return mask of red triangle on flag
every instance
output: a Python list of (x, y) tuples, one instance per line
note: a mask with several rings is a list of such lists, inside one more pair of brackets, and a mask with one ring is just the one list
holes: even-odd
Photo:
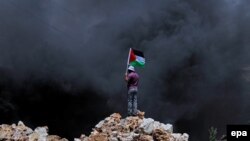
[(130, 54), (129, 63), (135, 61), (136, 60), (136, 56), (131, 48)]

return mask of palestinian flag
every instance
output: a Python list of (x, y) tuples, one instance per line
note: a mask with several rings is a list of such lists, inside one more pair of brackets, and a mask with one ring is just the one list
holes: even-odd
[(138, 50), (132, 49), (131, 47), (129, 54), (129, 65), (136, 67), (138, 66), (139, 67), (143, 67), (145, 64), (145, 60), (143, 52), (142, 52)]

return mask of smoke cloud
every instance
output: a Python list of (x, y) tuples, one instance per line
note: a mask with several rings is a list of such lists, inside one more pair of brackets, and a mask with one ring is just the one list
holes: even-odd
[[(119, 112), (126, 115), (126, 87), (123, 77), (125, 71), (128, 51), (130, 47), (144, 51), (146, 58), (146, 66), (142, 69), (137, 69), (140, 76), (139, 101), (139, 107), (148, 116), (160, 121), (174, 124), (176, 132), (188, 132), (193, 140), (207, 140), (209, 127), (214, 126), (218, 128), (220, 135), (225, 133), (226, 124), (239, 123), (249, 123), (249, 112), (245, 112), (250, 108), (249, 93), (249, 82), (244, 79), (242, 69), (248, 66), (250, 57), (249, 42), (250, 29), (249, 24), (250, 20), (248, 7), (250, 3), (246, 0), (212, 0), (208, 1), (188, 0), (163, 0), (157, 1), (149, 0), (127, 1), (73, 0), (69, 1), (63, 0), (56, 0), (52, 1), (46, 0), (35, 1), (29, 0), (23, 1), (9, 0), (0, 2), (0, 107), (1, 123), (12, 122), (19, 120), (23, 120), (31, 126), (48, 125), (52, 132), (68, 137), (75, 137), (83, 133), (88, 133), (97, 122), (113, 112)], [(66, 129), (61, 129), (63, 123)]]

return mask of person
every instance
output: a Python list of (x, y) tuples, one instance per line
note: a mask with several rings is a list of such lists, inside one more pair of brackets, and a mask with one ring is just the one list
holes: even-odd
[(128, 93), (128, 116), (136, 116), (138, 111), (137, 110), (137, 95), (138, 89), (139, 75), (135, 72), (135, 68), (133, 66), (129, 66), (128, 69), (127, 73), (125, 75), (125, 79), (127, 83)]

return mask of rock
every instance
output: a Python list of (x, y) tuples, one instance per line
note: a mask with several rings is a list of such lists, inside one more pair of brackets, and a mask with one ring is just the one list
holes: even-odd
[(19, 121), (17, 126), (13, 125), (12, 124), (12, 129), (14, 127), (15, 130), (22, 133), (23, 134), (28, 135), (32, 133), (34, 131), (32, 129), (24, 125), (25, 124), (21, 121)]
[(170, 133), (173, 133), (173, 126), (170, 124), (161, 124), (160, 127), (161, 128)]
[(139, 128), (141, 128), (145, 133), (150, 134), (152, 133), (153, 129), (153, 124), (154, 120), (150, 118), (147, 118), (143, 119), (143, 121)]
[(41, 136), (47, 136), (48, 135), (47, 131), (48, 133), (48, 127), (46, 126), (44, 127), (37, 127), (35, 130), (35, 132), (39, 134)]
[(19, 121), (18, 124), (19, 127), (26, 127), (22, 121)]
[(29, 140), (30, 141), (38, 141), (39, 137), (39, 134), (35, 132), (33, 133), (28, 136)]
[(188, 141), (189, 137), (190, 136), (186, 133), (185, 133), (181, 136), (183, 137), (183, 141)]
[(101, 128), (103, 125), (105, 121), (103, 120), (99, 122), (95, 127), (96, 128)]
[(118, 131), (112, 131), (111, 135), (115, 137), (118, 135)]
[(122, 126), (126, 128), (124, 129), (129, 132), (135, 130), (137, 128), (138, 128), (142, 121), (139, 117), (127, 117), (125, 120), (124, 125), (126, 126)]
[(145, 115), (145, 112), (140, 111), (138, 110), (137, 116), (141, 119), (143, 119)]
[(44, 126), (46, 127), (37, 127), (35, 130), (36, 134), (37, 132), (39, 136), (38, 138), (38, 141), (46, 141), (46, 138), (48, 134), (47, 131), (48, 131), (48, 127)]
[(170, 133), (174, 132), (173, 131), (173, 128), (171, 124), (166, 124), (160, 123), (157, 121), (152, 120), (154, 119), (148, 118), (144, 118), (142, 124), (141, 123), (140, 127), (145, 133), (150, 134), (154, 131), (152, 130), (158, 129), (162, 129)]
[(111, 136), (110, 141), (119, 141), (118, 138), (114, 137), (112, 137)]
[(12, 128), (16, 128), (16, 124), (12, 124), (11, 127)]
[(173, 139), (170, 141), (188, 141), (189, 135), (185, 133), (183, 134), (177, 133), (173, 133), (172, 135)]
[(108, 141), (108, 137), (107, 134), (101, 133), (99, 134), (98, 134), (91, 136), (90, 137), (89, 141)]
[(87, 137), (83, 134), (79, 137), (81, 138), (74, 138), (74, 141), (88, 141), (88, 137)]
[(171, 137), (171, 134), (162, 129), (155, 129), (153, 132), (153, 136), (154, 140), (159, 141), (170, 141)]
[(47, 135), (46, 141), (69, 141), (67, 139), (59, 137), (60, 136), (54, 135), (49, 135), (48, 137)]
[(137, 138), (135, 138), (135, 141), (154, 141), (152, 136), (148, 135), (141, 135)]
[(109, 116), (114, 119), (115, 122), (120, 122), (121, 116), (119, 113), (115, 113)]
[(9, 139), (11, 139), (12, 135), (14, 134), (12, 130), (12, 127), (5, 124), (4, 124), (0, 126), (0, 140)]
[(118, 140), (123, 141), (133, 141), (133, 134), (131, 133), (124, 133), (119, 135), (118, 136)]

